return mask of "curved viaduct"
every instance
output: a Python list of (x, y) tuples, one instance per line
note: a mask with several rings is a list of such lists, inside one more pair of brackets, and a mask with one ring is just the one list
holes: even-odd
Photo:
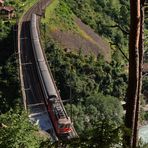
[[(37, 69), (34, 56), (33, 51), (30, 34), (30, 22), (32, 14), (34, 13), (38, 15), (38, 23), (40, 19), (40, 18), (43, 14), (44, 9), (50, 4), (51, 0), (40, 0), (32, 6), (24, 15), (19, 23), (18, 30), (18, 43), (19, 63), (19, 69), (20, 75), (21, 89), (23, 98), (23, 102), (25, 107), (25, 109), (29, 110), (30, 113), (29, 118), (30, 118), (32, 122), (38, 122), (41, 129), (41, 130), (46, 131), (51, 135), (54, 140), (58, 140), (54, 130), (53, 125), (50, 119), (50, 117), (47, 111), (47, 107), (45, 103), (45, 99), (41, 83), (38, 76)], [(73, 127), (73, 131), (72, 138), (76, 133)]]

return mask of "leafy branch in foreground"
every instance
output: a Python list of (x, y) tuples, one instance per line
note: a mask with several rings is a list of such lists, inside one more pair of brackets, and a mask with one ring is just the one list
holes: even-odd
[(0, 128), (0, 146), (4, 148), (17, 148), (15, 147), (21, 148), (23, 147), (28, 148), (32, 147), (35, 148), (39, 148), (40, 142), (44, 139), (39, 136), (37, 127), (33, 126), (29, 121), (28, 117), (25, 111), (20, 111), (20, 109), (15, 109), (17, 110), (10, 110), (9, 112), (0, 115), (0, 121), (1, 125), (5, 125)]

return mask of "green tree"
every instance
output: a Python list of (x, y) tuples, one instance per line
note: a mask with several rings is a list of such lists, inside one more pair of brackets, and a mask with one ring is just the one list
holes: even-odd
[[(20, 102), (19, 98), (20, 96), (19, 90), (18, 77), (16, 69), (16, 64), (15, 57), (13, 56), (9, 57), (11, 58), (6, 59), (6, 56), (2, 61), (2, 62), (6, 62), (6, 63), (2, 65), (0, 72), (0, 90), (1, 94), (0, 99), (0, 109), (2, 113), (3, 113), (7, 112), (10, 108), (14, 108), (16, 104)], [(4, 58), (4, 55), (3, 56)]]
[(0, 20), (0, 41), (8, 36), (9, 33), (11, 29), (11, 26), (8, 22), (6, 26), (5, 22), (1, 19)]
[(9, 112), (0, 115), (0, 124), (6, 125), (4, 127), (0, 127), (0, 147), (5, 148), (39, 148), (39, 147), (41, 140), (44, 140), (39, 136), (38, 132), (37, 127), (33, 126), (29, 121), (28, 117), (25, 111), (20, 111), (20, 109), (16, 109), (18, 110), (10, 110)]
[(81, 147), (88, 148), (92, 147), (105, 148), (120, 146), (121, 143), (122, 131), (121, 131), (123, 111), (119, 101), (115, 98), (110, 96), (105, 96), (102, 94), (94, 93), (89, 97), (87, 98), (85, 103), (83, 104), (74, 105), (70, 106), (70, 104), (66, 105), (66, 109), (68, 110), (69, 116), (71, 111), (72, 111), (72, 120), (76, 129), (79, 134), (80, 138), (79, 140), (73, 142), (73, 141), (68, 144), (67, 144), (69, 148)]

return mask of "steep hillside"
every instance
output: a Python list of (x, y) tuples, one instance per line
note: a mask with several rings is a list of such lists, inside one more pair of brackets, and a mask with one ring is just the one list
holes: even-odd
[(60, 43), (60, 45), (68, 51), (77, 51), (81, 50), (84, 54), (93, 54), (96, 56), (99, 54), (103, 55), (106, 60), (109, 61), (111, 58), (110, 48), (109, 44), (105, 39), (101, 37), (97, 34), (88, 26), (83, 23), (80, 19), (76, 17), (69, 7), (67, 6), (65, 2), (57, 0), (54, 0), (50, 6), (48, 8), (45, 14), (45, 18), (42, 22), (42, 23), (46, 23), (46, 35), (47, 35), (54, 39), (55, 41)]
[(71, 9), (84, 23), (89, 25), (90, 26), (95, 30), (95, 32), (99, 33), (99, 35), (102, 35), (109, 39), (110, 41), (114, 42), (118, 42), (119, 45), (126, 46), (127, 42), (126, 36), (123, 31), (122, 33), (121, 27), (124, 31), (128, 31), (129, 27), (129, 1), (117, 0), (100, 0), (102, 1), (94, 0), (80, 0), (82, 1), (76, 0), (64, 0), (66, 3)]
[(129, 1), (117, 0), (90, 0), (62, 0), (69, 6), (76, 16), (80, 18), (83, 22), (93, 28), (95, 32), (104, 37), (110, 42), (111, 46), (111, 52), (114, 59), (124, 63), (127, 62), (121, 52), (120, 49), (124, 52), (127, 57), (128, 57), (128, 42), (129, 22)]

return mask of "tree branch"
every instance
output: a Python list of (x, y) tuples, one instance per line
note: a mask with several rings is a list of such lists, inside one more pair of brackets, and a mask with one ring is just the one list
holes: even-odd
[(110, 27), (115, 28), (119, 28), (124, 34), (129, 35), (129, 30), (126, 30), (118, 24), (111, 26), (107, 26)]
[(110, 44), (110, 46), (115, 46), (119, 49), (122, 54), (126, 59), (128, 61), (130, 60), (128, 58), (122, 50), (120, 46), (116, 43), (109, 42)]

